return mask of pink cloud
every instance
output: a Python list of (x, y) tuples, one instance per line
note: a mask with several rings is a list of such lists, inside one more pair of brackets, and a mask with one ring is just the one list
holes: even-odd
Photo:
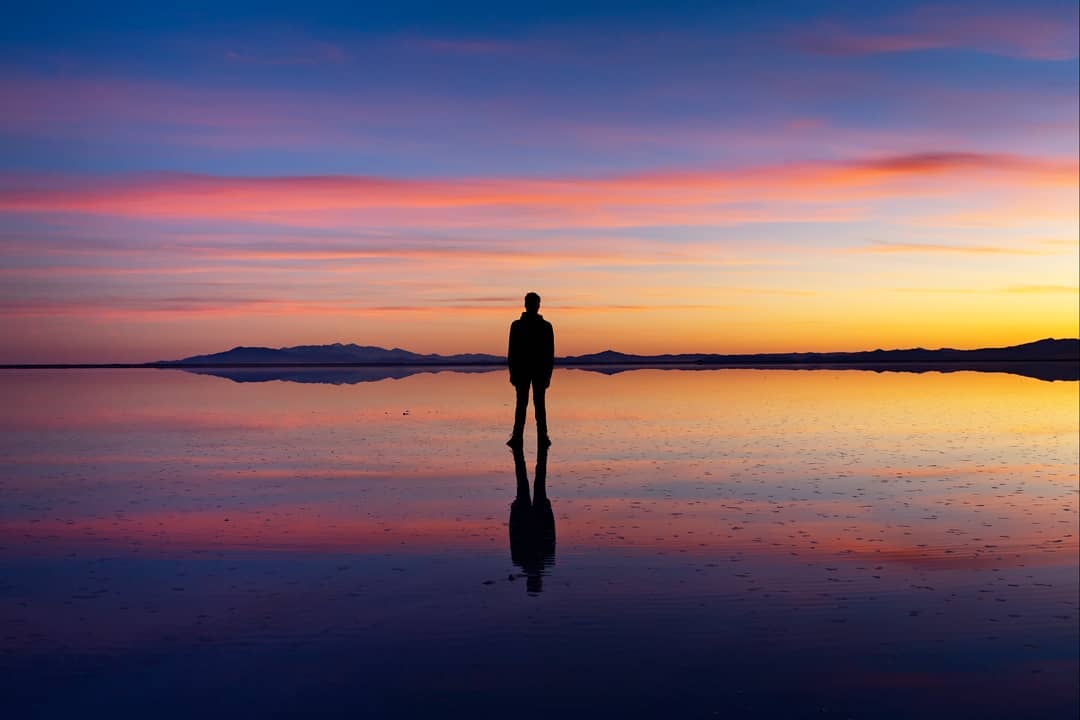
[[(263, 298), (199, 297), (171, 297), (161, 298), (96, 296), (67, 300), (54, 300), (30, 298), (0, 302), (0, 311), (6, 318), (77, 318), (146, 321), (186, 318), (234, 318), (259, 316), (278, 317), (365, 317), (390, 315), (423, 316), (438, 316), (451, 310), (457, 315), (480, 315), (502, 317), (506, 315), (506, 303), (495, 304), (490, 301), (446, 301), (423, 304), (368, 304), (346, 300), (298, 300)], [(583, 304), (549, 303), (547, 307), (562, 314), (585, 313), (662, 312), (676, 310), (714, 310), (721, 306), (714, 304), (671, 303), (667, 304)], [(510, 300), (511, 307), (519, 301), (516, 297)]]
[(1074, 158), (1036, 158), (999, 154), (929, 152), (844, 162), (758, 167), (730, 170), (637, 173), (599, 177), (402, 179), (374, 176), (229, 177), (167, 174), (98, 179), (20, 176), (0, 178), (0, 211), (40, 213), (82, 213), (140, 218), (196, 218), (298, 224), (316, 227), (492, 227), (543, 228), (576, 226), (617, 228), (648, 225), (842, 221), (860, 217), (866, 201), (956, 193), (958, 188), (1068, 189), (1077, 187), (1078, 165)]

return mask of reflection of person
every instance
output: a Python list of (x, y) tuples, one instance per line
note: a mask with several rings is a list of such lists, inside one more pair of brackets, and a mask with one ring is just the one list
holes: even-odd
[(547, 428), (545, 395), (552, 375), (554, 360), (554, 337), (552, 325), (538, 313), (541, 300), (538, 294), (531, 292), (524, 297), (525, 312), (511, 324), (507, 357), (511, 382), (516, 390), (516, 402), (513, 432), (507, 444), (512, 447), (521, 445), (523, 436), (530, 385), (532, 391), (539, 446), (545, 448), (551, 445)]
[(554, 564), (555, 550), (555, 522), (551, 504), (546, 495), (546, 470), (548, 450), (543, 447), (538, 449), (532, 502), (529, 495), (529, 483), (523, 450), (519, 445), (513, 448), (517, 487), (517, 495), (511, 506), (509, 525), (511, 556), (512, 562), (521, 568), (526, 576), (526, 590), (530, 595), (542, 592), (542, 579), (545, 568)]

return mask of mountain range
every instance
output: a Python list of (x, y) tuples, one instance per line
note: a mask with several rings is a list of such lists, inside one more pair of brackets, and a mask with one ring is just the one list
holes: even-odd
[[(634, 355), (609, 350), (591, 354), (558, 358), (556, 364), (608, 374), (644, 367), (701, 370), (725, 367), (818, 369), (827, 368), (853, 368), (876, 371), (941, 372), (968, 370), (1011, 373), (1048, 381), (1080, 381), (1080, 339), (1046, 339), (1017, 346), (968, 350), (942, 349), (914, 349), (819, 353), (774, 353), (734, 355), (696, 353), (692, 354)], [(224, 352), (152, 364), (156, 367), (178, 367), (194, 373), (223, 377), (238, 382), (261, 382), (278, 380), (307, 383), (351, 384), (406, 377), (416, 373), (446, 370), (481, 372), (505, 364), (505, 357), (487, 354), (462, 354), (454, 355), (420, 354), (397, 348), (335, 344), (284, 348), (238, 347)]]
[[(556, 364), (572, 366), (595, 365), (671, 365), (675, 364), (718, 365), (848, 365), (906, 363), (929, 364), (935, 363), (1080, 361), (1080, 339), (1046, 339), (1010, 347), (961, 350), (948, 348), (936, 349), (921, 348), (848, 352), (818, 352), (731, 354), (698, 353), (648, 355), (628, 354), (610, 350), (589, 354), (556, 358)], [(310, 345), (280, 348), (238, 346), (223, 352), (188, 357), (180, 360), (158, 362), (153, 365), (209, 366), (318, 365), (488, 365), (505, 363), (505, 357), (481, 353), (444, 355), (415, 353), (404, 349), (336, 343), (329, 345)]]
[(227, 351), (211, 354), (194, 356), (175, 361), (163, 361), (156, 364), (199, 365), (336, 365), (477, 364), (492, 364), (505, 362), (505, 358), (493, 355), (472, 353), (451, 355), (421, 354), (398, 348), (387, 349), (375, 346), (335, 343), (328, 345), (309, 345), (279, 348), (237, 346)]

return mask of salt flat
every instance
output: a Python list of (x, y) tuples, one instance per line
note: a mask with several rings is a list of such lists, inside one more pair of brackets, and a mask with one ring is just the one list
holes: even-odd
[[(440, 715), (759, 717), (1075, 717), (1079, 709), (1078, 526), (1079, 385), (994, 373), (881, 373), (851, 370), (636, 370), (613, 374), (557, 369), (548, 399), (553, 446), (544, 467), (554, 523), (553, 541), (511, 546), (510, 515), (521, 468), (505, 445), (514, 395), (503, 371), (430, 373), (351, 384), (278, 381), (244, 382), (174, 370), (5, 371), (0, 376), (5, 413), (0, 441), (0, 691), (17, 718), (99, 712), (122, 717), (216, 715)], [(533, 480), (538, 459), (529, 427), (523, 470)]]

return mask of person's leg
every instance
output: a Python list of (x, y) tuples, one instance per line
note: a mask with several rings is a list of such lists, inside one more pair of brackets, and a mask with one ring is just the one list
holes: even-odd
[(533, 384), (533, 399), (538, 438), (546, 442), (548, 438), (548, 433), (546, 411), (546, 388), (542, 386), (538, 381)]
[(514, 424), (512, 439), (520, 439), (523, 435), (529, 396), (529, 385), (525, 383), (516, 386), (516, 400)]

